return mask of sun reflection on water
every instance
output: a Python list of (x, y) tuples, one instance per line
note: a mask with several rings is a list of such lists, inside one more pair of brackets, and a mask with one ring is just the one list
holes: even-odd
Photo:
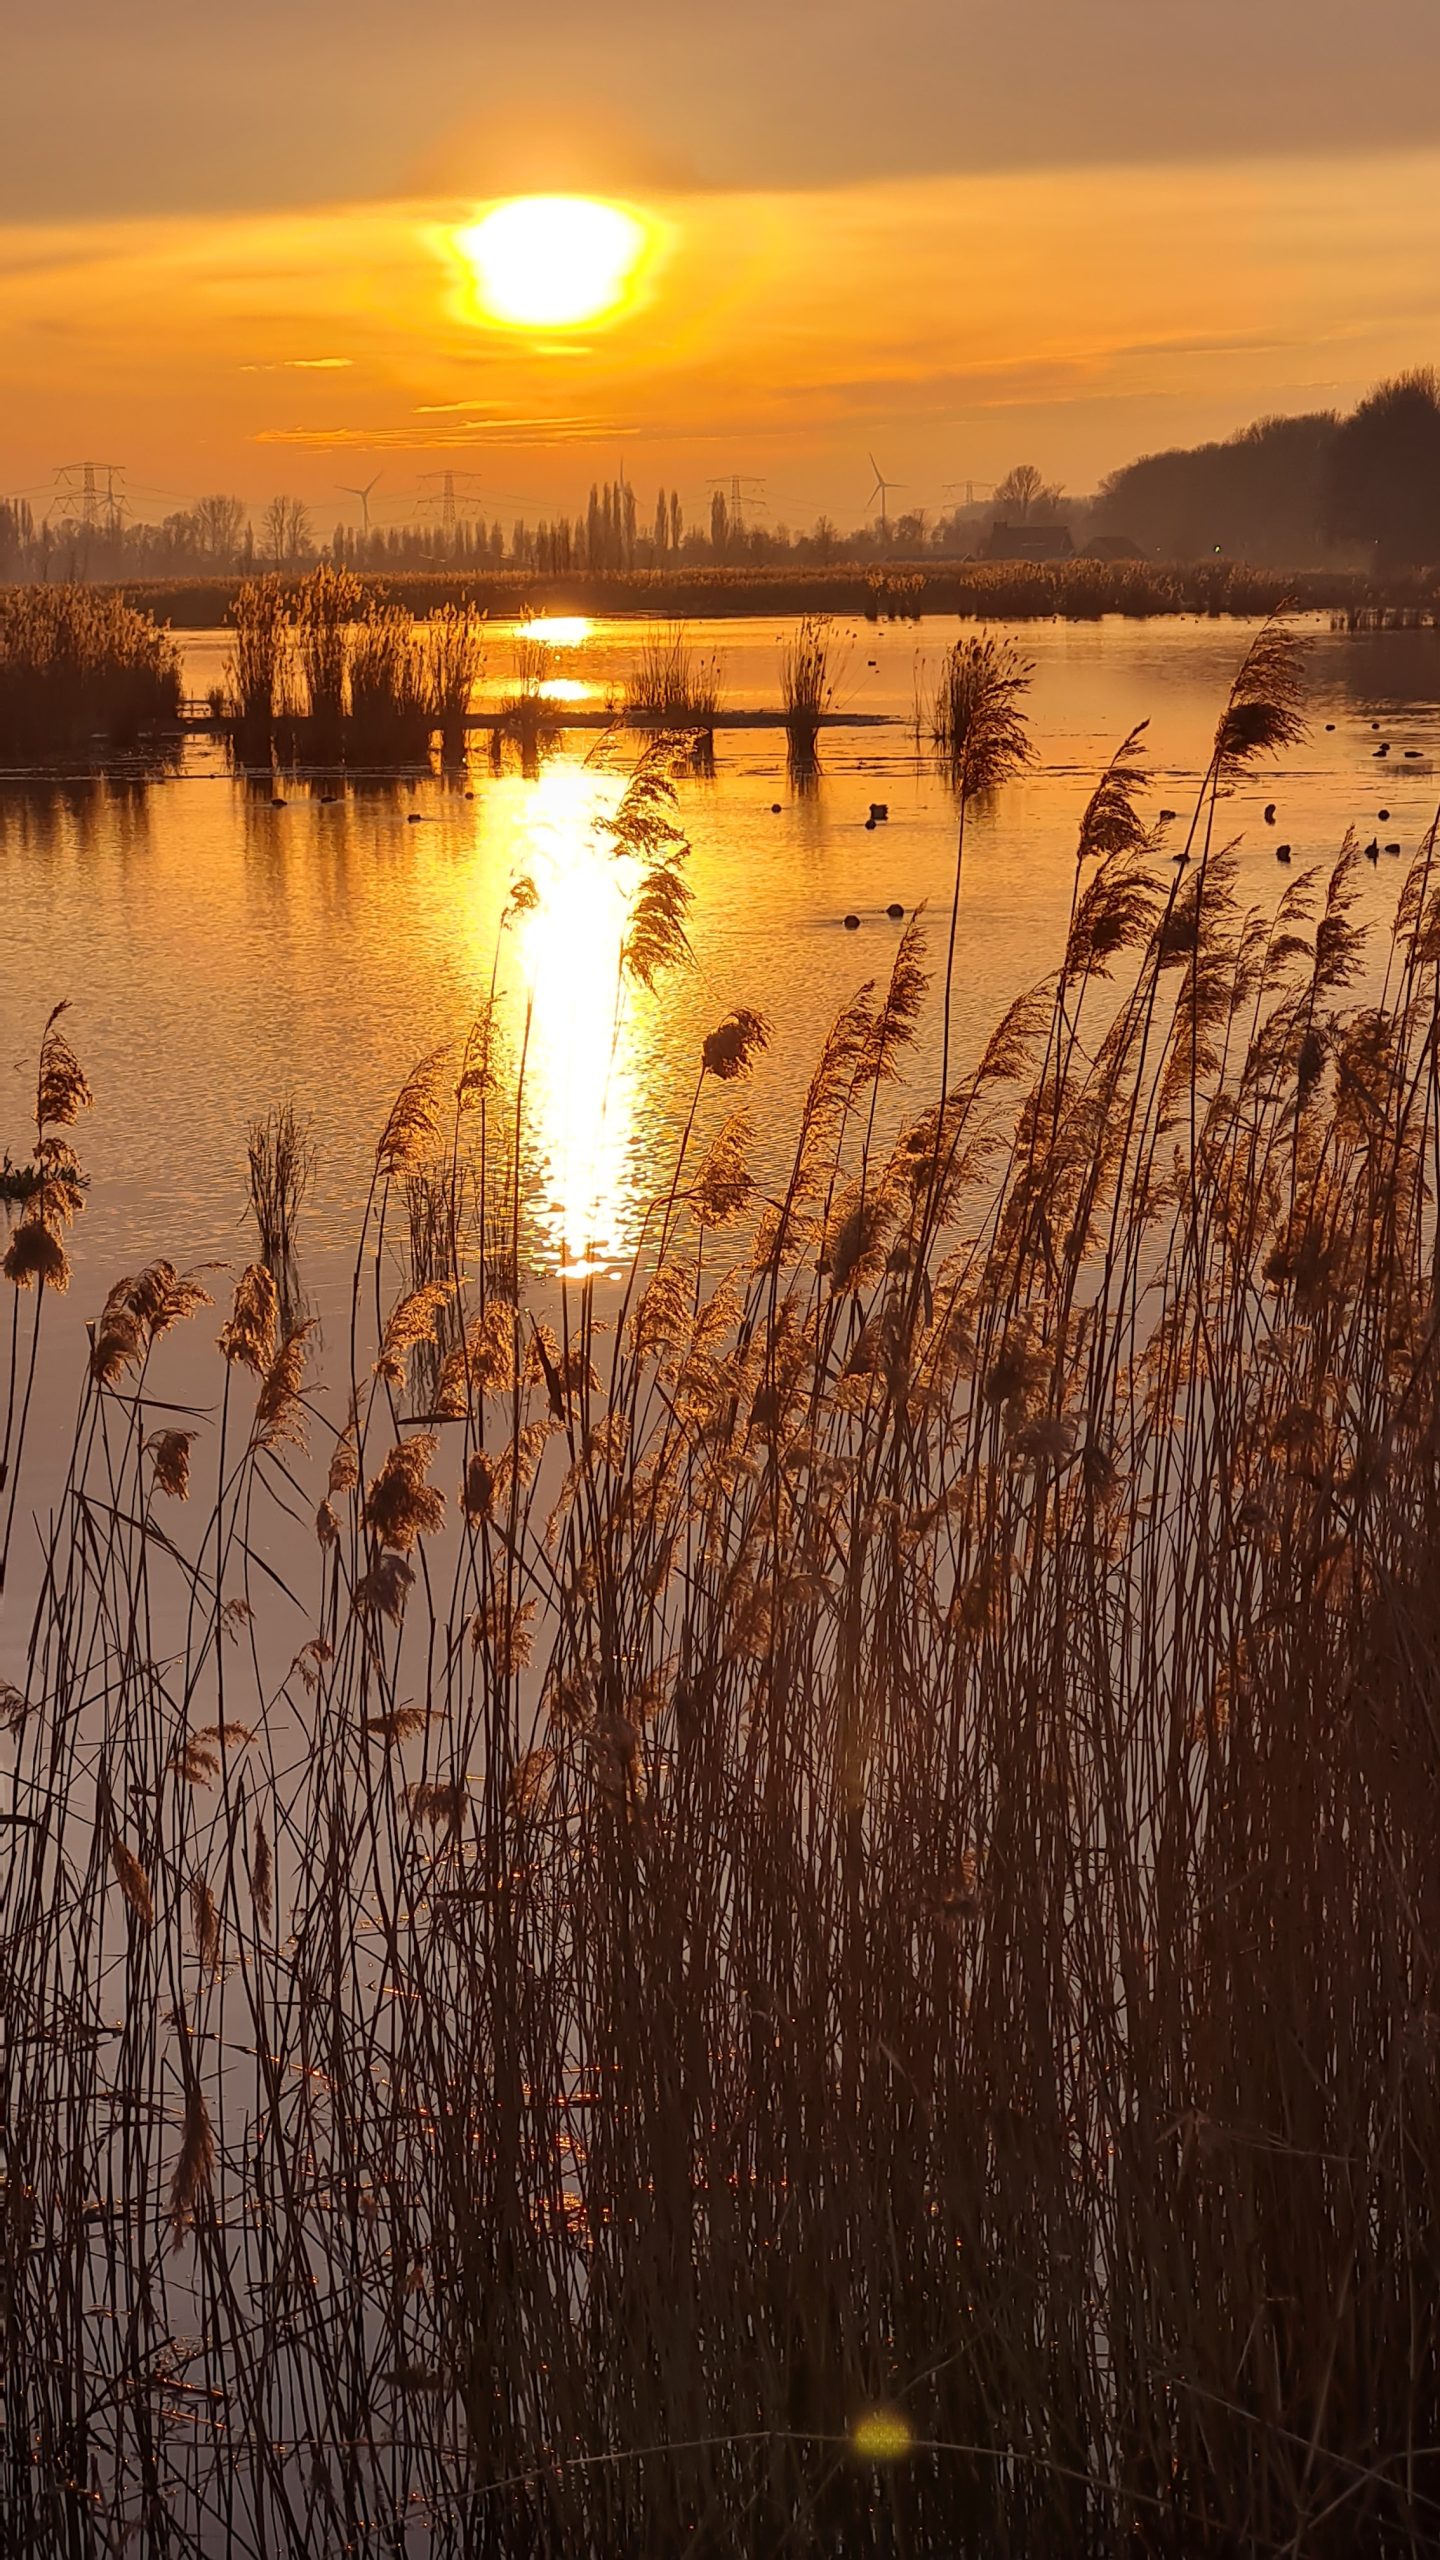
[(514, 626), (515, 632), (527, 634), (556, 649), (580, 647), (591, 636), (592, 624), (588, 616), (540, 615), (526, 616)]
[(524, 789), (515, 844), (514, 876), (532, 883), (535, 899), (514, 916), (513, 937), (519, 968), (517, 1054), (523, 1049), (524, 1120), (537, 1168), (532, 1204), (543, 1252), (575, 1279), (612, 1265), (633, 1242), (635, 1184), (632, 1158), (642, 1050), (628, 994), (621, 986), (621, 956), (637, 878), (633, 861), (617, 858), (597, 824), (620, 800), (625, 778), (557, 757)]

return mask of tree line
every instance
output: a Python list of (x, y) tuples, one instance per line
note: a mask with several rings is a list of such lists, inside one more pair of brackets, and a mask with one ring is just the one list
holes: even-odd
[(1227, 439), (1143, 456), (1104, 481), (1089, 513), (1093, 528), (1126, 533), (1151, 557), (1191, 559), (1214, 553), (1254, 565), (1298, 568), (1345, 564), (1386, 573), (1440, 568), (1440, 375), (1422, 367), (1381, 382), (1344, 418), (1333, 410), (1262, 419)]
[(724, 565), (758, 567), (973, 556), (992, 519), (1020, 525), (1066, 520), (1077, 548), (1107, 539), (1164, 562), (1218, 557), (1267, 568), (1352, 567), (1386, 573), (1440, 567), (1440, 375), (1426, 367), (1381, 382), (1345, 418), (1331, 410), (1262, 419), (1225, 439), (1143, 455), (1106, 478), (1092, 499), (1070, 499), (1032, 463), (1016, 464), (988, 498), (934, 513), (920, 507), (844, 530), (824, 513), (805, 531), (744, 517), (717, 487), (702, 522), (688, 523), (677, 491), (660, 487), (651, 505), (624, 479), (593, 485), (582, 511), (507, 525), (462, 504), (450, 518), (380, 527), (322, 526), (303, 497), (279, 493), (255, 514), (234, 494), (213, 493), (153, 524), (128, 521), (117, 507), (86, 521), (37, 520), (27, 500), (0, 501), (0, 581), (166, 578), (303, 568), (322, 559), (360, 571), (515, 568), (549, 575)]

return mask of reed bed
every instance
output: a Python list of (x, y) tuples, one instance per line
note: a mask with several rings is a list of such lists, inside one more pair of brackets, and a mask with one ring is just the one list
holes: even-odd
[(683, 623), (676, 622), (648, 633), (625, 688), (630, 717), (671, 727), (684, 726), (702, 730), (713, 724), (721, 703), (718, 660), (694, 651), (687, 640)]
[[(1353, 845), (1252, 912), (1217, 827), (1236, 775), (1299, 732), (1291, 654), (1272, 630), (1245, 662), (1179, 860), (1143, 818), (1141, 741), (1129, 740), (1083, 812), (1065, 950), (966, 1068), (938, 1082), (913, 1044), (928, 992), (924, 922), (906, 928), (889, 982), (856, 991), (817, 1058), (781, 1176), (758, 1181), (741, 1098), (766, 1026), (737, 1009), (703, 1043), (690, 1120), (613, 1327), (592, 1284), (547, 1303), (427, 1222), (424, 1275), (390, 1276), (409, 1183), (508, 1146), (518, 1110), (488, 1029), (416, 1068), (380, 1137), (356, 1262), (351, 1377), (321, 1399), (261, 1267), (244, 1273), (220, 1335), (215, 1406), (178, 1433), (163, 1401), (168, 1331), (210, 1318), (199, 1286), (165, 1262), (118, 1282), (94, 1325), (71, 1462), (23, 1664), (5, 1695), (1, 2512), (7, 2552), (686, 2554), (1420, 2555), (1440, 2539), (1440, 1888), (1438, 1884), (1440, 879), (1433, 833), (1405, 878), (1388, 953), (1365, 953)], [(85, 1079), (57, 1017), (42, 1053), (34, 1136), (54, 1179), (15, 1230), (9, 1482), (25, 1474), (25, 1380), (65, 1258)], [(641, 877), (624, 967), (647, 982), (684, 955), (684, 843), (658, 748), (614, 821)], [(961, 799), (1011, 772), (1025, 744), (1016, 691), (998, 681), (973, 704)], [(418, 1404), (412, 1364), (445, 1310), (450, 1346)]]
[(450, 603), (436, 605), (423, 625), (426, 660), (426, 689), (431, 720), (441, 733), (442, 754), (447, 762), (462, 762), (466, 740), (465, 720), (485, 668), (485, 623), (469, 603)]
[(95, 743), (124, 750), (136, 747), (149, 733), (176, 725), (181, 705), (181, 661), (174, 641), (151, 618), (114, 594), (73, 584), (0, 589), (0, 755), (27, 762), (91, 749)]
[(235, 744), (249, 758), (281, 753), (332, 763), (424, 763), (438, 729), (447, 762), (463, 759), (466, 715), (484, 663), (484, 622), (468, 603), (444, 602), (423, 623), (350, 572), (322, 564), (291, 589), (274, 573), (241, 586), (232, 610), (237, 645), (227, 668), (228, 704)]
[[(1051, 563), (983, 562), (928, 556), (922, 561), (890, 565), (880, 575), (919, 579), (906, 590), (905, 615), (957, 614), (974, 619), (1089, 619), (1112, 613), (1136, 619), (1182, 614), (1258, 619), (1277, 610), (1347, 614), (1387, 607), (1432, 624), (1440, 608), (1434, 576), (1424, 572), (1375, 577), (1346, 570), (1261, 569), (1211, 558), (1186, 562), (1073, 560)], [(875, 602), (869, 566), (857, 563), (790, 563), (545, 573), (519, 566), (486, 572), (397, 570), (365, 578), (367, 590), (424, 617), (440, 602), (455, 601), (506, 619), (522, 611), (636, 614), (671, 619), (813, 612), (857, 619)], [(224, 619), (236, 590), (233, 580), (132, 582), (123, 590), (133, 602), (162, 613), (176, 627), (206, 628)]]
[(781, 644), (781, 685), (788, 744), (792, 761), (804, 765), (814, 765), (820, 729), (834, 701), (835, 688), (833, 623), (829, 617), (802, 615), (793, 634)]
[(377, 606), (351, 634), (348, 669), (350, 715), (345, 738), (351, 753), (361, 761), (419, 763), (427, 758), (433, 723), (422, 653), (410, 615), (398, 606)]
[(322, 563), (297, 588), (292, 609), (293, 629), (310, 721), (317, 731), (339, 739), (342, 719), (350, 706), (350, 662), (353, 627), (362, 615), (366, 599), (363, 585), (351, 572)]

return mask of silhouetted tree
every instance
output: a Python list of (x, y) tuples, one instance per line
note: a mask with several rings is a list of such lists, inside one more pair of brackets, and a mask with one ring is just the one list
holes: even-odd
[(1039, 468), (1031, 462), (1014, 466), (994, 491), (994, 504), (997, 515), (1022, 522), (1054, 514), (1062, 493), (1058, 486), (1047, 485)]
[(1339, 427), (1330, 456), (1325, 495), (1327, 524), (1337, 539), (1363, 543), (1373, 549), (1375, 565), (1381, 571), (1440, 565), (1440, 378), (1432, 367), (1404, 373), (1378, 385)]
[(270, 501), (264, 512), (263, 525), (266, 551), (277, 565), (290, 565), (306, 557), (312, 548), (310, 512), (304, 501), (292, 496), (278, 496)]
[(242, 500), (232, 494), (214, 493), (197, 500), (193, 513), (199, 550), (218, 565), (231, 565), (238, 555), (246, 520), (246, 510)]
[(1152, 559), (1188, 560), (1215, 554), (1254, 565), (1289, 568), (1318, 565), (1327, 549), (1325, 490), (1331, 452), (1338, 430), (1334, 413), (1320, 411), (1291, 418), (1264, 418), (1229, 439), (1144, 456), (1110, 476), (1101, 486), (1090, 519), (1091, 531), (1127, 534)]

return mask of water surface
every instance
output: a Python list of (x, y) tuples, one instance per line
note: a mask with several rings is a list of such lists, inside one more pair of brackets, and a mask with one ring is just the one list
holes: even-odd
[[(6, 778), (0, 785), (7, 966), (0, 987), (0, 1140), (23, 1159), (34, 1047), (47, 1006), (62, 995), (98, 1100), (80, 1135), (93, 1186), (76, 1238), (73, 1316), (92, 1312), (112, 1276), (154, 1254), (231, 1264), (245, 1254), (244, 1135), (250, 1118), (287, 1095), (313, 1120), (318, 1175), (302, 1228), (306, 1285), (324, 1315), (345, 1303), (357, 1212), (390, 1098), (415, 1057), (463, 1034), (495, 977), (511, 1055), (526, 1047), (525, 1133), (534, 1267), (614, 1267), (626, 1254), (689, 1108), (703, 1033), (737, 1002), (765, 1013), (773, 1041), (749, 1100), (774, 1165), (825, 1026), (857, 983), (888, 971), (900, 927), (885, 910), (925, 905), (942, 928), (953, 880), (954, 804), (945, 777), (916, 752), (908, 724), (917, 688), (962, 626), (840, 626), (839, 708), (891, 714), (896, 725), (829, 732), (819, 781), (797, 788), (778, 732), (719, 732), (714, 775), (679, 784), (692, 890), (693, 969), (615, 1012), (615, 966), (625, 918), (624, 883), (596, 826), (624, 778), (586, 764), (595, 740), (572, 732), (532, 777), (491, 771), (482, 739), (464, 777), (282, 779), (235, 776), (217, 742), (196, 737), (166, 780)], [(1187, 811), (1219, 707), (1250, 633), (1232, 622), (1018, 626), (1013, 635), (1036, 668), (1029, 708), (1039, 763), (973, 819), (962, 904), (956, 1021), (961, 1064), (1008, 1001), (1055, 963), (1072, 888), (1076, 820), (1098, 770), (1133, 723), (1145, 718), (1154, 807)], [(1440, 748), (1440, 636), (1354, 636), (1311, 632), (1312, 735), (1281, 769), (1263, 771), (1227, 808), (1246, 896), (1271, 903), (1302, 863), (1332, 854), (1346, 830), (1412, 851), (1432, 817)], [(783, 623), (692, 625), (693, 646), (720, 661), (723, 700), (738, 707), (776, 703)], [(591, 704), (619, 691), (641, 637), (634, 625), (595, 622), (555, 632), (557, 680)], [(218, 680), (224, 634), (187, 636), (189, 691)], [(1403, 863), (1383, 853), (1364, 889), (1377, 923), (1392, 915)], [(502, 935), (501, 915), (518, 877), (533, 880), (539, 905)], [(917, 1051), (917, 1081), (934, 1078), (939, 1008), (932, 1008)], [(486, 693), (504, 690), (512, 644), (497, 630)], [(866, 829), (871, 801), (888, 803), (888, 823)]]

